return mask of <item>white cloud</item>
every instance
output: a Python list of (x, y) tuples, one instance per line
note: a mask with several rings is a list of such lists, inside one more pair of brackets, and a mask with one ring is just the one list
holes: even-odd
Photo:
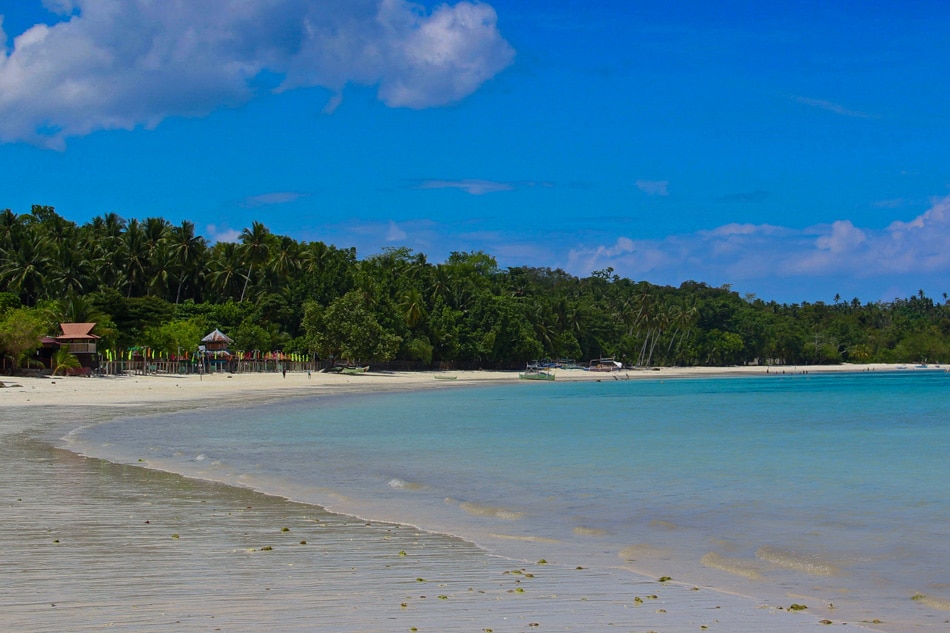
[(207, 227), (208, 238), (212, 243), (219, 242), (231, 242), (235, 243), (240, 241), (241, 231), (236, 230), (223, 227), (220, 228), (210, 223)]
[(835, 221), (831, 226), (830, 233), (823, 235), (816, 240), (816, 246), (820, 249), (830, 251), (834, 253), (851, 252), (866, 241), (867, 237), (865, 233), (856, 227), (849, 221)]
[(612, 267), (620, 274), (636, 278), (640, 278), (649, 273), (665, 269), (672, 265), (676, 258), (683, 256), (674, 239), (656, 241), (644, 240), (636, 241), (626, 237), (618, 237), (614, 244), (609, 246), (600, 245), (592, 248), (583, 246), (571, 249), (568, 255), (567, 270), (586, 277), (592, 271)]
[(386, 242), (398, 242), (406, 240), (409, 235), (393, 221), (390, 220), (386, 236)]
[(418, 189), (441, 189), (450, 188), (459, 189), (473, 195), (482, 195), (489, 193), (504, 191), (510, 191), (514, 189), (513, 185), (509, 183), (491, 181), (475, 179), (465, 179), (461, 180), (428, 180), (423, 182), (418, 185)]
[(61, 15), (70, 15), (75, 9), (76, 3), (72, 0), (43, 0), (42, 5), (48, 10), (53, 13)]
[(648, 195), (655, 196), (668, 196), (668, 181), (659, 181), (637, 180), (635, 184), (642, 191)]
[(720, 279), (730, 283), (738, 281), (771, 278), (809, 278), (843, 276), (856, 279), (877, 277), (938, 275), (950, 277), (950, 196), (934, 201), (927, 211), (909, 221), (896, 221), (883, 230), (858, 227), (848, 220), (798, 229), (762, 224), (729, 224), (706, 231), (651, 240), (636, 240), (619, 236), (612, 245), (577, 246), (569, 251), (567, 269), (574, 274), (585, 275), (611, 265), (619, 274), (639, 279), (648, 274), (661, 283), (675, 283), (688, 279)]
[[(264, 70), (283, 78), (277, 90), (321, 85), (340, 94), (347, 82), (378, 86), (378, 98), (392, 107), (422, 108), (450, 104), (465, 97), (512, 62), (515, 53), (498, 32), (496, 13), (490, 5), (463, 1), (451, 6), (442, 4), (428, 13), (423, 6), (403, 0), (258, 0), (204, 0), (200, 2), (154, 2), (150, 0), (46, 0), (47, 7), (64, 15), (64, 20), (51, 26), (39, 24), (14, 38), (12, 50), (0, 55), (0, 141), (25, 141), (50, 147), (63, 148), (66, 138), (104, 129), (152, 128), (169, 116), (202, 116), (218, 108), (242, 104), (255, 96), (249, 82)], [(327, 107), (332, 112), (338, 96)]]

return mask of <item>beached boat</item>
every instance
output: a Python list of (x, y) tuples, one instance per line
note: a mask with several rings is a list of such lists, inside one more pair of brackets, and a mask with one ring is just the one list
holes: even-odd
[(602, 358), (596, 359), (590, 361), (589, 371), (602, 372), (607, 372), (618, 371), (622, 369), (622, 364), (613, 358)]
[(437, 380), (457, 380), (457, 375), (439, 374), (437, 374), (433, 376)]
[(575, 359), (559, 359), (557, 362), (557, 366), (559, 369), (572, 370), (582, 370), (586, 369), (586, 368), (576, 363)]
[(350, 375), (354, 375), (366, 373), (369, 371), (369, 366), (347, 366), (340, 369), (340, 373)]
[(551, 370), (544, 369), (537, 364), (528, 364), (524, 372), (519, 373), (519, 378), (523, 380), (555, 381), (555, 374)]

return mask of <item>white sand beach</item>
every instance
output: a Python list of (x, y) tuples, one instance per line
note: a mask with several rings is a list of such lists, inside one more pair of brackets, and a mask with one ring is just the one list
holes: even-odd
[[(358, 375), (292, 372), (283, 377), (278, 373), (215, 373), (207, 375), (130, 375), (99, 378), (59, 377), (40, 378), (0, 377), (0, 382), (9, 387), (0, 391), (0, 407), (17, 407), (43, 405), (120, 406), (172, 405), (176, 402), (206, 401), (210, 404), (224, 400), (234, 402), (320, 393), (365, 392), (410, 389), (442, 388), (475, 383), (518, 381), (518, 372), (502, 371), (392, 372), (370, 372)], [(664, 368), (649, 370), (624, 370), (613, 372), (592, 372), (581, 370), (554, 370), (559, 382), (681, 378), (721, 376), (743, 376), (841, 372), (882, 371), (894, 370), (897, 366), (884, 364), (854, 365), (839, 365), (766, 367), (760, 366)], [(453, 380), (436, 380), (435, 377), (449, 377)]]
[[(403, 526), (366, 522), (247, 490), (81, 457), (53, 445), (57, 432), (111, 418), (205, 406), (230, 405), (309, 395), (412, 389), (444, 389), (518, 379), (517, 372), (446, 372), (454, 380), (436, 380), (432, 373), (369, 373), (357, 376), (319, 373), (133, 376), (98, 378), (0, 378), (0, 483), (3, 520), (0, 524), (0, 629), (12, 631), (116, 630), (123, 631), (588, 631), (797, 631), (843, 623), (828, 609), (790, 610), (791, 604), (760, 604), (750, 598), (636, 575), (622, 569), (592, 571), (552, 561), (515, 561), (490, 555), (463, 540)], [(599, 374), (582, 371), (557, 371), (557, 381), (603, 380), (765, 375), (764, 366), (722, 369), (691, 368)], [(778, 372), (881, 371), (892, 367), (877, 365), (794, 368), (778, 368)], [(624, 586), (621, 599), (603, 589)], [(853, 627), (875, 628), (874, 623), (846, 622)]]

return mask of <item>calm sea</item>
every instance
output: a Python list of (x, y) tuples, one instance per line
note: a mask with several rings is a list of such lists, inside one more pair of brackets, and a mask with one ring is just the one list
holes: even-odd
[(775, 604), (806, 601), (834, 604), (857, 619), (929, 624), (950, 618), (950, 373), (910, 370), (902, 372), (664, 380), (532, 383), (400, 393), (312, 397), (253, 407), (205, 409), (105, 423), (73, 434), (70, 441), (83, 453), (253, 488), (368, 519), (398, 522), (468, 538), (500, 556), (584, 566), (623, 566), (653, 576), (741, 592)]

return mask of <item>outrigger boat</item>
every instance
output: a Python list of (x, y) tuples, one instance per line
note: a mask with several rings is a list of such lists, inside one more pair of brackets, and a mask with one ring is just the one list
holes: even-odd
[(536, 363), (529, 363), (526, 367), (525, 371), (519, 374), (519, 378), (523, 380), (530, 380), (555, 381), (555, 375), (552, 371), (542, 368)]

